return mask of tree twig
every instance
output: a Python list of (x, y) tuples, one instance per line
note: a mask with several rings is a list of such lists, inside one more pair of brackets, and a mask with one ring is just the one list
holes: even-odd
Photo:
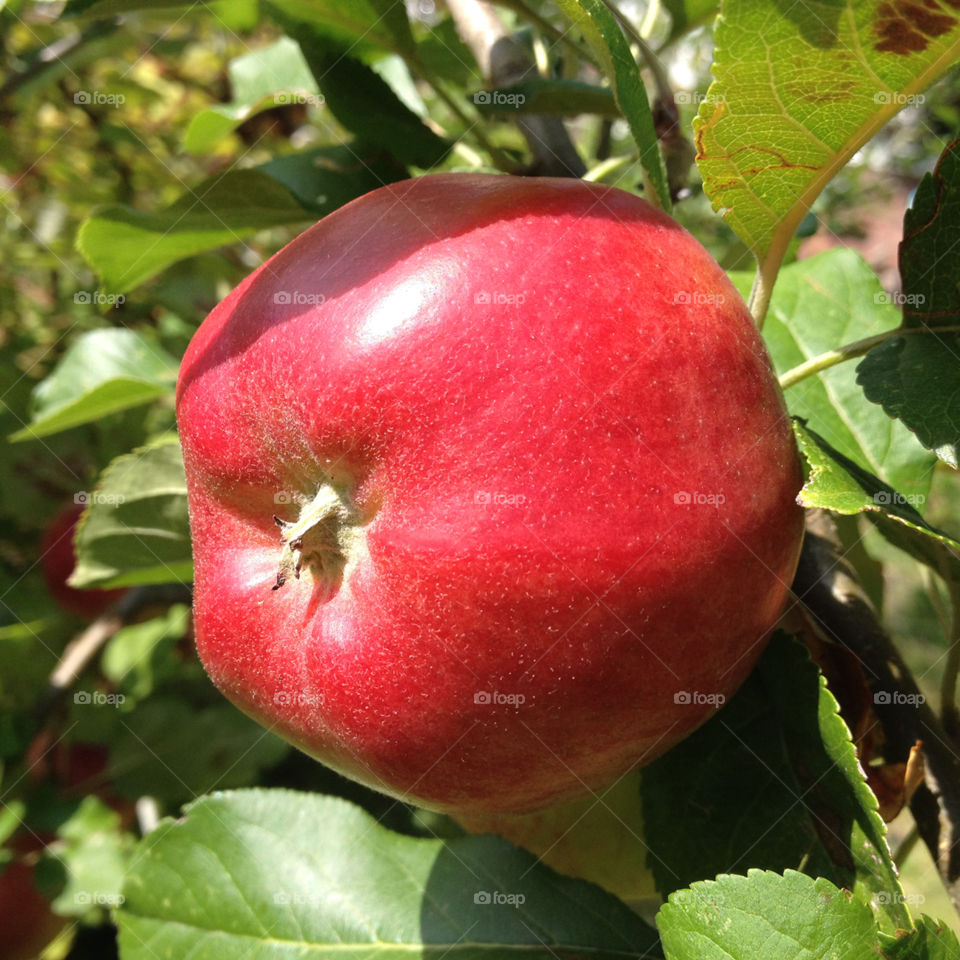
[(952, 607), (952, 616), (948, 638), (948, 652), (941, 685), (941, 718), (947, 733), (956, 741), (960, 732), (960, 713), (957, 708), (956, 699), (957, 678), (960, 673), (960, 582), (944, 572), (948, 588)]
[(38, 702), (36, 710), (38, 719), (42, 722), (74, 685), (84, 670), (103, 647), (122, 627), (132, 622), (147, 608), (155, 606), (167, 607), (174, 603), (191, 603), (191, 590), (187, 585), (141, 586), (132, 588), (125, 593), (68, 644), (50, 676), (47, 689)]
[(28, 66), (18, 73), (11, 74), (0, 86), (0, 101), (9, 97), (22, 87), (33, 81), (45, 72), (90, 42), (108, 35), (118, 28), (120, 22), (118, 18), (93, 21), (86, 30), (59, 38), (39, 51)]
[[(525, 49), (516, 41), (504, 26), (493, 6), (485, 0), (447, 0), (447, 5), (464, 43), (471, 49), (490, 87), (495, 89), (514, 85), (537, 75), (535, 65)], [(535, 175), (581, 177), (587, 170), (559, 116), (518, 114), (514, 120), (526, 140), (535, 160), (528, 172)]]
[(568, 32), (560, 30), (534, 10), (522, 0), (495, 0), (498, 6), (506, 7), (516, 13), (524, 20), (536, 26), (539, 31), (547, 36), (552, 40), (565, 46), (579, 58), (588, 63), (599, 70), (599, 65), (591, 51), (572, 40)]
[(899, 327), (849, 343), (811, 358), (785, 372), (778, 380), (783, 391), (809, 377), (840, 363), (863, 356), (876, 346), (891, 339), (903, 336), (920, 334), (933, 335), (944, 333), (960, 332), (960, 327), (914, 328)]
[(104, 118), (101, 111), (96, 110), (88, 103), (72, 95), (62, 78), (58, 83), (58, 87), (68, 101), (72, 98), (75, 106), (84, 113), (97, 138), (97, 147), (105, 156), (112, 167), (116, 170), (120, 183), (118, 198), (124, 202), (131, 202), (134, 196), (134, 174), (131, 165), (124, 159), (111, 140), (104, 135)]
[(915, 824), (908, 832), (900, 842), (893, 854), (893, 860), (901, 871), (906, 859), (914, 848), (919, 838), (919, 834)]
[(481, 124), (470, 118), (452, 95), (447, 92), (441, 79), (435, 76), (421, 60), (411, 65), (431, 86), (438, 97), (464, 126), (465, 131), (475, 138), (478, 144), (486, 150), (495, 166), (506, 172), (510, 172), (515, 165), (505, 153), (489, 139)]

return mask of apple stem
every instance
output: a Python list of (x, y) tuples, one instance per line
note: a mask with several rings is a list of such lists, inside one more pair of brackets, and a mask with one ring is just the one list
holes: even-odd
[[(298, 519), (292, 523), (275, 516), (274, 520), (281, 529), (282, 551), (276, 581), (272, 589), (276, 590), (283, 587), (292, 572), (295, 579), (299, 579), (305, 557), (311, 553), (340, 554), (340, 546), (337, 534), (352, 519), (352, 511), (345, 496), (328, 484), (323, 484), (313, 500), (304, 506)], [(304, 539), (312, 531), (319, 527), (327, 525), (335, 520), (334, 530), (305, 549)]]
[(907, 328), (899, 327), (845, 345), (818, 355), (787, 371), (779, 379), (780, 388), (784, 390), (809, 377), (842, 362), (862, 356), (869, 352), (873, 347), (893, 338), (916, 334), (938, 335), (944, 333), (960, 333), (960, 326)]
[(766, 270), (763, 262), (758, 261), (757, 271), (755, 275), (753, 284), (748, 301), (748, 308), (758, 329), (762, 330), (769, 306), (773, 288), (779, 268), (779, 260), (774, 263), (772, 271), (768, 268)]

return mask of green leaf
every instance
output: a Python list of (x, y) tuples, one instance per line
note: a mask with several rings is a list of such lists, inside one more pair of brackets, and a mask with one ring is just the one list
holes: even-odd
[[(500, 88), (493, 94), (474, 94), (474, 104), (481, 113), (495, 114), (504, 110), (502, 103), (511, 102), (510, 112), (573, 117), (583, 114), (591, 114), (615, 118), (621, 116), (616, 101), (611, 91), (607, 88), (575, 80), (534, 78), (514, 85)], [(503, 97), (511, 98), (504, 102)]]
[(955, 539), (935, 528), (933, 534), (926, 526), (918, 529), (909, 524), (900, 522), (884, 514), (870, 513), (868, 517), (890, 543), (902, 550), (919, 562), (928, 566), (940, 575), (947, 583), (960, 585), (960, 552)]
[(426, 68), (427, 76), (443, 77), (447, 83), (467, 89), (476, 89), (483, 81), (481, 72), (472, 52), (463, 42), (451, 17), (447, 16), (421, 34), (417, 49), (418, 59)]
[(87, 494), (88, 510), (75, 537), (77, 563), (69, 582), (75, 587), (112, 586), (189, 582), (192, 576), (192, 562), (184, 469), (179, 442), (175, 436), (166, 436), (149, 445), (117, 458), (103, 471), (97, 491)]
[[(51, 621), (18, 622), (0, 626), (0, 663), (4, 664), (0, 676), (0, 749), (3, 745), (3, 717), (12, 717), (16, 713), (28, 714), (48, 687), (50, 673), (56, 666), (58, 655), (69, 638), (54, 617)], [(11, 619), (17, 614), (10, 604), (15, 597), (19, 610), (20, 598), (16, 593), (24, 584), (7, 578), (0, 586), (4, 601), (0, 608), (4, 620)], [(45, 600), (49, 606), (49, 593)]]
[(158, 955), (189, 955), (195, 960), (239, 956), (252, 960), (334, 955), (346, 958), (441, 956), (471, 958), (489, 957), (572, 958), (591, 960), (658, 956), (655, 933), (616, 898), (587, 883), (560, 876), (528, 854), (493, 836), (466, 837), (447, 841), (416, 839), (389, 832), (358, 808), (337, 798), (279, 790), (251, 790), (205, 797), (187, 807), (184, 820), (163, 822), (139, 847), (124, 888), (125, 902), (118, 916), (121, 952), (125, 960), (153, 960)]
[(918, 184), (911, 205), (905, 213), (903, 238), (899, 248), (899, 266), (903, 284), (903, 303), (904, 326), (911, 328), (953, 326), (960, 322), (960, 274), (954, 266), (957, 244), (960, 239), (960, 138), (951, 142), (942, 152), (932, 173), (927, 173)]
[(155, 694), (137, 705), (126, 717), (120, 734), (112, 746), (108, 777), (122, 795), (134, 797), (146, 794), (157, 798), (161, 803), (177, 805), (204, 793), (257, 783), (263, 770), (276, 764), (293, 748), (227, 703), (201, 708), (195, 707), (185, 699)]
[(287, 23), (291, 20), (310, 25), (314, 33), (325, 37), (341, 47), (348, 48), (355, 55), (360, 55), (373, 46), (410, 57), (416, 54), (404, 0), (282, 0), (270, 0), (268, 7), (279, 13), (280, 23)]
[[(82, 16), (93, 17), (107, 17), (119, 14), (137, 11), (159, 14), (169, 14), (181, 7), (196, 7), (196, 0), (67, 0), (62, 17)], [(257, 12), (255, 8), (255, 0), (218, 0), (218, 2), (208, 2), (203, 5), (205, 11), (213, 15), (220, 26), (225, 26), (234, 31), (251, 30), (257, 24)]]
[(668, 43), (673, 41), (693, 29), (715, 18), (719, 10), (719, 0), (662, 0), (663, 6), (669, 13), (671, 17), (671, 28)]
[(76, 811), (58, 831), (59, 840), (53, 851), (65, 870), (67, 882), (52, 904), (57, 913), (68, 916), (82, 916), (97, 908), (106, 909), (119, 905), (125, 869), (132, 853), (133, 837), (122, 830), (120, 815), (108, 807), (96, 796), (87, 796), (82, 801)]
[(177, 676), (180, 664), (174, 653), (175, 644), (187, 634), (190, 612), (185, 605), (174, 605), (160, 616), (121, 628), (108, 642), (101, 657), (101, 668), (104, 676), (126, 696), (141, 700), (151, 694), (158, 683)]
[(309, 28), (299, 27), (294, 34), (325, 99), (326, 106), (341, 124), (363, 141), (390, 151), (401, 163), (426, 168), (434, 167), (446, 157), (450, 146), (422, 122), (398, 97), (383, 78), (361, 61), (348, 54), (346, 49), (333, 44)]
[[(21, 799), (10, 799), (0, 810), (0, 845), (2, 845), (20, 829), (26, 810), (26, 804)], [(3, 862), (3, 855), (0, 853), (0, 866)]]
[(383, 185), (407, 178), (408, 174), (404, 167), (382, 151), (374, 150), (357, 143), (340, 146), (326, 146), (303, 152), (274, 158), (257, 168), (288, 188), (301, 204), (315, 216), (324, 216), (348, 202)]
[(674, 893), (658, 914), (657, 920), (667, 960), (810, 960), (878, 960), (879, 938), (870, 909), (825, 879), (814, 879), (791, 870), (782, 875), (753, 869), (745, 876), (720, 876), (717, 880), (695, 883), (690, 890)]
[(286, 103), (297, 102), (320, 103), (319, 89), (296, 42), (288, 37), (283, 37), (270, 45), (236, 58), (227, 65), (233, 99), (228, 104), (220, 104), (202, 111), (193, 117), (184, 135), (184, 148), (191, 153), (208, 153), (218, 141), (256, 113)]
[(215, 19), (218, 24), (236, 34), (251, 32), (260, 24), (261, 17), (259, 0), (213, 0), (207, 4), (208, 11)]
[(890, 929), (910, 924), (874, 797), (866, 784), (847, 729), (838, 712), (837, 704), (803, 646), (778, 633), (745, 684), (727, 706), (702, 728), (645, 769), (641, 782), (649, 860), (659, 890), (664, 894), (719, 873), (761, 868), (778, 872), (795, 868), (853, 891), (864, 905), (874, 901)]
[(874, 348), (866, 355), (857, 368), (857, 380), (868, 399), (881, 405), (888, 415), (896, 418), (910, 428), (923, 446), (934, 451), (939, 458), (954, 468), (958, 468), (958, 450), (960, 446), (960, 392), (956, 389), (960, 379), (960, 336), (931, 334), (896, 337)]
[(956, 250), (960, 240), (960, 140), (955, 140), (944, 150), (933, 173), (927, 174), (918, 185), (912, 206), (904, 216), (904, 236), (899, 248), (904, 330), (925, 331), (893, 339), (872, 349), (858, 366), (858, 380), (869, 400), (882, 405), (887, 414), (904, 422), (924, 446), (935, 451), (939, 458), (957, 469), (960, 444), (960, 308), (960, 272), (956, 268)]
[(67, 0), (62, 16), (67, 17), (83, 15), (102, 17), (116, 14), (142, 10), (153, 11), (161, 11), (191, 5), (191, 0)]
[(699, 167), (706, 193), (734, 231), (768, 269), (778, 264), (807, 210), (835, 173), (893, 116), (950, 67), (960, 53), (959, 11), (937, 3), (935, 11), (914, 3), (890, 4), (838, 0), (825, 4), (798, 4), (786, 9), (780, 0), (724, 0), (715, 31), (714, 80), (694, 122)]
[[(762, 333), (779, 375), (842, 344), (853, 342), (897, 327), (899, 316), (869, 265), (853, 250), (838, 247), (781, 269)], [(934, 458), (924, 450), (906, 428), (892, 420), (866, 399), (857, 383), (853, 363), (835, 365), (788, 388), (784, 394), (790, 412), (809, 421), (812, 427), (849, 458), (861, 464), (904, 494), (924, 498), (929, 492)], [(746, 295), (753, 277), (743, 273), (733, 276), (738, 288)]]
[(882, 956), (888, 960), (955, 960), (960, 954), (960, 942), (954, 932), (945, 923), (938, 923), (926, 916), (922, 916), (917, 923), (917, 929), (908, 934), (895, 938), (890, 938), (888, 943), (884, 948)]
[(866, 471), (834, 448), (821, 436), (801, 422), (794, 421), (794, 430), (800, 449), (809, 464), (809, 476), (798, 498), (804, 506), (824, 508), (837, 513), (849, 515), (866, 512), (880, 514), (916, 533), (920, 534), (954, 550), (960, 550), (960, 543), (942, 531), (927, 524), (914, 505), (922, 501), (911, 495), (905, 496)]
[(640, 161), (664, 210), (671, 211), (671, 201), (665, 165), (660, 149), (650, 105), (640, 72), (629, 45), (614, 16), (602, 0), (558, 0), (558, 5), (581, 30), (597, 56), (612, 87), (618, 105), (629, 126), (639, 150)]
[(166, 209), (154, 212), (141, 212), (125, 205), (115, 205), (102, 208), (85, 221), (79, 232), (77, 244), (80, 251), (98, 273), (105, 288), (116, 293), (130, 290), (175, 262), (203, 251), (241, 240), (265, 228), (305, 222), (311, 218), (286, 188), (264, 173), (254, 170), (233, 170), (203, 182)]
[(821, 437), (800, 422), (794, 422), (794, 429), (798, 444), (808, 464), (809, 476), (800, 494), (800, 500), (805, 506), (822, 507), (846, 515), (865, 513), (888, 541), (914, 558), (939, 573), (947, 583), (960, 583), (960, 542), (945, 532), (928, 524), (914, 508), (912, 497), (906, 497), (868, 473), (837, 451)]
[(20, 441), (49, 435), (84, 424), (99, 421), (111, 414), (150, 402), (162, 396), (172, 396), (177, 374), (177, 362), (144, 336), (131, 330), (105, 327), (78, 336), (51, 374), (34, 389), (32, 419), (29, 425), (11, 435), (10, 441)]
[(369, 64), (376, 74), (383, 79), (404, 105), (420, 118), (428, 118), (429, 112), (417, 86), (416, 82), (406, 62), (397, 54), (390, 54), (385, 56), (381, 56)]

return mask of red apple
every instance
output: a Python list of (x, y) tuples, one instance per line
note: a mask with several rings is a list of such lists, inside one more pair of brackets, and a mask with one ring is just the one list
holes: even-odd
[(96, 793), (106, 799), (101, 793), (101, 787), (108, 782), (109, 749), (104, 743), (79, 741), (68, 742), (61, 738), (53, 726), (43, 728), (31, 739), (24, 756), (27, 778), (34, 783), (53, 782), (67, 793), (73, 792), (81, 794)]
[(178, 385), (178, 415), (187, 473), (195, 562), (195, 613), (199, 653), (213, 681), (240, 708), (345, 775), (422, 806), (455, 813), (522, 812), (560, 803), (607, 785), (629, 769), (648, 762), (697, 728), (746, 678), (785, 602), (802, 535), (798, 454), (767, 354), (742, 300), (715, 261), (675, 221), (625, 191), (580, 181), (447, 173), (394, 184), (362, 197), (317, 223), (248, 277), (206, 319), (187, 350)]
[(99, 589), (83, 590), (68, 586), (67, 581), (75, 568), (74, 535), (84, 508), (82, 504), (72, 503), (63, 508), (49, 525), (41, 543), (40, 563), (49, 590), (57, 604), (65, 611), (82, 619), (93, 620), (126, 591), (120, 589), (107, 590)]
[(53, 837), (19, 834), (7, 843), (14, 856), (0, 874), (0, 960), (33, 960), (64, 926), (65, 920), (52, 912), (50, 904), (35, 885), (34, 865), (28, 861), (29, 855), (41, 851)]

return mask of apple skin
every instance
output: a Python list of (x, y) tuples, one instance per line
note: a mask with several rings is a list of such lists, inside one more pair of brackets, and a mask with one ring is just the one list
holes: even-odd
[[(178, 385), (178, 418), (187, 475), (195, 565), (195, 614), (199, 655), (213, 681), (235, 705), (319, 760), (376, 789), (427, 808), (454, 813), (521, 813), (571, 801), (654, 759), (702, 724), (747, 677), (785, 603), (802, 536), (800, 461), (764, 345), (738, 293), (706, 251), (673, 220), (625, 191), (579, 181), (442, 173), (384, 187), (350, 203), (307, 230), (242, 282), (204, 321), (185, 354)], [(313, 527), (304, 571), (275, 590), (285, 534), (273, 520), (297, 521), (300, 501), (335, 488), (349, 509)]]
[(62, 929), (67, 921), (52, 912), (50, 904), (37, 887), (34, 876), (35, 867), (22, 858), (40, 851), (53, 839), (52, 835), (34, 835), (23, 833), (14, 837), (8, 843), (15, 856), (0, 873), (0, 960), (33, 960)]
[(74, 536), (84, 509), (82, 504), (70, 503), (56, 515), (47, 528), (41, 543), (40, 561), (47, 588), (60, 608), (81, 619), (94, 620), (111, 604), (125, 593), (125, 589), (101, 589), (81, 590), (66, 584), (75, 567)]

